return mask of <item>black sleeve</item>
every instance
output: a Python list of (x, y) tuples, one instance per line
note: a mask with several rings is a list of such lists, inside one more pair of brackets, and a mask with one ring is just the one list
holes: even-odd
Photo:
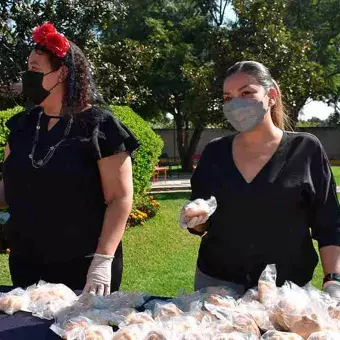
[[(212, 163), (211, 160), (213, 156), (212, 153), (212, 148), (210, 144), (208, 144), (202, 153), (201, 157), (195, 170), (191, 178), (191, 187), (192, 191), (190, 200), (194, 200), (198, 198), (206, 199), (210, 198), (212, 193), (211, 190), (212, 185), (211, 184), (211, 167)], [(192, 234), (201, 236), (206, 232), (199, 232), (193, 229), (189, 228), (188, 227), (188, 231)]]
[(12, 142), (13, 134), (18, 130), (25, 127), (26, 121), (28, 119), (27, 115), (28, 115), (27, 111), (22, 111), (12, 116), (12, 117), (7, 120), (5, 124), (9, 131), (7, 142), (10, 148), (11, 150), (12, 148)]
[(191, 196), (191, 200), (198, 199), (196, 198), (209, 199), (212, 193), (211, 189), (212, 185), (211, 180), (211, 170), (213, 155), (212, 156), (213, 149), (211, 144), (207, 144), (201, 156), (197, 166), (191, 178), (191, 187), (192, 191)]
[(340, 246), (340, 213), (339, 204), (337, 196), (336, 184), (329, 164), (328, 158), (320, 142), (312, 159), (310, 168), (311, 172), (311, 176), (314, 188), (314, 195), (311, 208), (311, 221), (312, 237), (317, 240), (320, 248), (332, 245)]
[(133, 134), (124, 124), (114, 117), (111, 113), (107, 113), (102, 121), (98, 126), (95, 132), (94, 141), (96, 153), (96, 159), (98, 160), (122, 152), (127, 152), (131, 154), (133, 151), (139, 147), (139, 143), (137, 139)]

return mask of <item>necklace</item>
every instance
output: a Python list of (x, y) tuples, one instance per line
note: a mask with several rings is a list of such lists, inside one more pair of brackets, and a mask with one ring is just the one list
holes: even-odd
[(42, 115), (43, 115), (43, 111), (42, 110), (39, 114), (35, 135), (33, 142), (31, 153), (30, 152), (29, 157), (30, 161), (31, 159), (32, 165), (35, 169), (39, 169), (41, 167), (46, 165), (62, 142), (64, 142), (69, 134), (73, 121), (73, 117), (71, 116), (69, 120), (65, 129), (64, 134), (61, 140), (56, 144), (50, 147), (48, 152), (47, 153), (44, 158), (37, 161), (34, 158), (36, 148), (38, 144), (41, 119)]

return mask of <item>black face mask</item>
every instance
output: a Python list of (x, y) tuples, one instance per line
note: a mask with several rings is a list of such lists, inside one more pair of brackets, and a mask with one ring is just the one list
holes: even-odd
[(52, 89), (54, 89), (59, 83), (52, 87), (49, 91), (44, 88), (42, 84), (43, 82), (43, 77), (55, 71), (52, 71), (46, 74), (41, 72), (27, 71), (22, 75), (22, 91), (23, 95), (27, 97), (36, 105), (41, 104), (50, 94)]

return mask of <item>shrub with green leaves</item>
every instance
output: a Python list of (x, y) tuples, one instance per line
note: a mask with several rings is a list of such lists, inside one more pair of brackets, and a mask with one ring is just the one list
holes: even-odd
[[(135, 198), (134, 202), (137, 207), (143, 204), (145, 194), (150, 187), (150, 180), (154, 167), (157, 162), (163, 146), (163, 141), (152, 129), (149, 123), (144, 120), (130, 108), (125, 106), (110, 106), (115, 116), (125, 124), (135, 135), (141, 143), (140, 147), (136, 150), (133, 165), (133, 172), (134, 190)], [(23, 110), (23, 108), (19, 106), (0, 112), (0, 157), (3, 159), (5, 147), (9, 132), (5, 125), (6, 121), (15, 114)]]
[(115, 116), (125, 124), (134, 134), (140, 142), (141, 144), (135, 153), (133, 165), (133, 170), (134, 192), (135, 198), (134, 202), (137, 207), (142, 204), (143, 198), (150, 186), (150, 179), (155, 166), (161, 153), (163, 146), (163, 142), (160, 136), (155, 133), (149, 124), (138, 115), (130, 108), (125, 106), (111, 106)]
[(0, 111), (0, 161), (3, 161), (5, 148), (7, 141), (9, 133), (9, 131), (5, 125), (6, 121), (14, 115), (22, 111), (24, 109), (20, 106), (16, 106), (16, 107), (2, 111)]

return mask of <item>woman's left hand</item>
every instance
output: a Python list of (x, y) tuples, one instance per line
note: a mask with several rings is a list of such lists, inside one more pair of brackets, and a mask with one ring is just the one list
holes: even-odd
[(111, 277), (111, 273), (112, 263), (114, 256), (104, 255), (98, 254), (94, 254), (94, 257), (88, 271), (86, 285), (84, 289), (83, 293), (88, 293), (96, 295), (103, 295), (105, 296), (110, 294)]
[(324, 292), (328, 293), (331, 297), (335, 299), (340, 301), (340, 282), (336, 281), (329, 281), (325, 283), (323, 288)]

